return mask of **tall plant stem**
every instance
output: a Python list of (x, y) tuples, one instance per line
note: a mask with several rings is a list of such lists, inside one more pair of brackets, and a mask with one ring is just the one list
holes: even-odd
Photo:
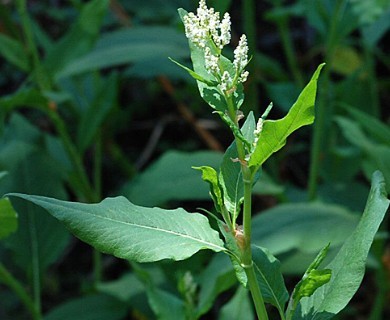
[(30, 297), (21, 284), (11, 273), (9, 273), (5, 266), (0, 262), (0, 282), (2, 282), (12, 289), (19, 298), (31, 315), (33, 320), (41, 320), (42, 317), (34, 302)]
[[(240, 160), (244, 186), (243, 218), (243, 247), (241, 247), (241, 265), (244, 269), (247, 276), (248, 286), (252, 296), (257, 316), (259, 320), (268, 320), (268, 317), (263, 298), (261, 292), (259, 284), (256, 277), (252, 259), (251, 243), (252, 201), (252, 195), (253, 175), (245, 160), (245, 149), (243, 143), (239, 138), (235, 137), (235, 141), (239, 160)], [(232, 97), (226, 97), (228, 112), (231, 119), (238, 127), (238, 121), (235, 108)]]
[(346, 0), (338, 0), (333, 13), (329, 28), (329, 36), (327, 40), (325, 59), (327, 65), (322, 76), (322, 84), (319, 92), (319, 96), (317, 106), (316, 120), (314, 123), (314, 128), (311, 152), (311, 164), (309, 173), (308, 194), (309, 200), (314, 200), (317, 196), (318, 181), (322, 162), (323, 150), (327, 150), (327, 138), (325, 134), (327, 128), (330, 124), (333, 115), (330, 96), (331, 84), (330, 73), (334, 56), (335, 50), (338, 44), (338, 24), (341, 19), (343, 11), (343, 6)]
[(244, 204), (243, 221), (243, 225), (245, 244), (242, 255), (242, 259), (241, 264), (243, 267), (247, 276), (248, 285), (251, 293), (257, 315), (259, 320), (268, 320), (268, 317), (264, 302), (254, 269), (254, 265), (252, 260), (251, 241), (251, 224), (252, 190), (253, 179), (249, 168), (244, 164), (242, 165), (244, 184)]

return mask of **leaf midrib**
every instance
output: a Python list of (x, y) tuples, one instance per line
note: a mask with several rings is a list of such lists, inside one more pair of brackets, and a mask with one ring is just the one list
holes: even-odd
[[(83, 211), (79, 209), (71, 209), (73, 210), (78, 214), (90, 215), (95, 217), (98, 218), (110, 221), (114, 223), (117, 223), (131, 226), (136, 227), (143, 229), (147, 229), (169, 234), (179, 237), (186, 238), (199, 243), (206, 244), (210, 247), (212, 247), (216, 248), (220, 251), (224, 251), (227, 250), (223, 247), (217, 245), (210, 242), (205, 241), (198, 238), (195, 238), (187, 234), (178, 233), (171, 230), (163, 229), (156, 227), (149, 226), (126, 222), (125, 221), (117, 220), (108, 217), (104, 217), (87, 211)], [(63, 208), (68, 210), (69, 208), (60, 204), (56, 204), (55, 206)], [(40, 200), (41, 202), (45, 202), (44, 200)], [(51, 204), (49, 203), (49, 205), (53, 205)]]

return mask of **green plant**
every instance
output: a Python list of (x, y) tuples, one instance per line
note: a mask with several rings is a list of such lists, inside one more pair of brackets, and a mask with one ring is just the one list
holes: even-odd
[[(169, 210), (137, 206), (122, 197), (107, 199), (97, 204), (74, 203), (45, 197), (12, 193), (8, 195), (25, 199), (47, 210), (74, 234), (100, 251), (135, 262), (154, 262), (166, 259), (177, 260), (187, 259), (203, 248), (227, 254), (231, 260), (238, 281), (251, 292), (258, 319), (268, 319), (267, 302), (275, 307), (281, 319), (328, 319), (342, 310), (357, 290), (363, 277), (365, 261), (371, 244), (388, 207), (383, 176), (378, 172), (374, 172), (371, 191), (361, 220), (354, 231), (330, 263), (324, 269), (319, 269), (328, 252), (328, 245), (319, 253), (289, 297), (280, 269), (280, 264), (267, 249), (254, 245), (252, 239), (252, 189), (257, 181), (262, 179), (261, 165), (274, 153), (283, 147), (288, 136), (301, 127), (314, 122), (314, 106), (318, 78), (323, 65), (320, 65), (286, 116), (279, 120), (266, 120), (272, 104), (256, 122), (253, 113), (248, 114), (243, 125), (238, 124), (244, 117), (240, 109), (244, 102), (243, 84), (249, 75), (245, 69), (249, 61), (245, 35), (241, 37), (232, 61), (222, 55), (222, 48), (230, 42), (230, 19), (226, 14), (221, 22), (215, 12), (207, 7), (205, 1), (200, 1), (197, 16), (180, 9), (179, 13), (185, 25), (191, 51), (193, 70), (181, 65), (197, 82), (201, 96), (231, 129), (235, 140), (225, 152), (218, 171), (208, 165), (194, 168), (201, 171), (202, 177), (210, 186), (210, 191), (216, 213), (207, 212), (219, 231), (211, 227), (206, 217), (199, 213), (189, 213), (183, 209)], [(208, 308), (194, 301), (194, 284), (190, 274), (184, 274), (179, 284), (179, 290), (185, 299), (183, 303), (152, 286), (151, 275), (133, 263), (134, 270), (147, 285), (153, 306), (161, 319), (175, 313), (175, 318), (198, 319)], [(81, 173), (78, 188), (87, 200), (94, 200), (87, 197), (89, 188)], [(40, 309), (27, 301), (26, 305), (30, 308), (35, 318), (40, 319)], [(232, 305), (246, 294), (241, 288), (232, 301)], [(80, 132), (82, 150), (90, 139)], [(217, 293), (208, 294), (205, 304), (211, 304)], [(72, 160), (82, 173), (77, 157)], [(68, 67), (67, 72), (76, 72), (77, 68)], [(54, 122), (61, 128), (57, 118), (53, 118)], [(7, 280), (7, 274), (3, 271), (2, 277)], [(229, 312), (227, 307), (221, 314)], [(230, 282), (233, 274), (229, 274)], [(238, 222), (242, 220), (242, 227)]]

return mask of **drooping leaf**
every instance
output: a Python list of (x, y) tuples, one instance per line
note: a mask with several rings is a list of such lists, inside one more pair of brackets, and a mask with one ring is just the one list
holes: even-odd
[(252, 305), (249, 296), (248, 290), (241, 286), (239, 287), (234, 295), (227, 304), (222, 307), (219, 315), (218, 320), (234, 320), (238, 319), (243, 320), (250, 320), (254, 319), (254, 313)]
[(195, 72), (187, 67), (174, 60), (170, 58), (169, 58), (170, 60), (180, 67), (187, 71), (191, 77), (198, 81), (202, 82), (210, 86), (217, 85), (217, 82), (215, 81), (211, 81), (206, 79), (199, 75)]
[(284, 313), (284, 308), (289, 296), (285, 286), (282, 274), (280, 270), (280, 263), (268, 250), (258, 246), (253, 246), (252, 248), (254, 268), (264, 301), (271, 304), (276, 307), (281, 315)]
[[(158, 62), (152, 65), (170, 66), (172, 64), (167, 58), (171, 56), (176, 59), (187, 57), (188, 55), (185, 45), (186, 43), (182, 33), (175, 29), (170, 27), (154, 26), (144, 26), (125, 29), (104, 34), (101, 39), (97, 41), (96, 46), (89, 52), (84, 55), (78, 57), (69, 63), (57, 76), (59, 79), (80, 74), (85, 72), (123, 65), (131, 63), (136, 64), (142, 64), (149, 68), (148, 63)], [(146, 74), (151, 72), (145, 69)]]
[(44, 320), (72, 320), (76, 319), (83, 320), (119, 320), (125, 318), (127, 306), (122, 302), (108, 295), (102, 294), (93, 294), (95, 295), (86, 296), (68, 301), (52, 309), (44, 318)]
[(316, 70), (307, 86), (302, 91), (297, 100), (288, 113), (284, 118), (277, 120), (268, 120), (264, 121), (263, 128), (256, 147), (249, 161), (249, 166), (257, 168), (263, 164), (273, 153), (277, 151), (285, 145), (287, 137), (297, 129), (305, 125), (311, 124), (314, 120), (314, 107), (317, 88), (317, 82), (320, 72), (324, 65), (322, 63)]
[(375, 235), (385, 215), (390, 203), (386, 196), (384, 179), (381, 173), (378, 171), (373, 174), (371, 189), (363, 215), (358, 225), (355, 230), (344, 244), (337, 255), (326, 268), (332, 270), (332, 277), (330, 281), (319, 289), (310, 297), (306, 298), (302, 298), (300, 311), (295, 313), (294, 319), (319, 319), (324, 320), (332, 318), (335, 314), (339, 313), (348, 303), (359, 287), (363, 278), (367, 256)]
[(17, 214), (12, 206), (12, 205), (8, 198), (2, 198), (4, 199), (0, 199), (0, 239), (2, 239), (6, 237), (17, 230), (18, 224)]
[(224, 209), (222, 208), (224, 207), (222, 190), (221, 189), (218, 180), (218, 175), (216, 171), (216, 170), (211, 167), (206, 166), (203, 166), (199, 167), (194, 167), (192, 168), (202, 172), (202, 179), (208, 183), (210, 187), (210, 193), (214, 203), (214, 205), (216, 209), (219, 213), (222, 213)]
[(45, 209), (64, 224), (77, 237), (101, 251), (118, 257), (139, 262), (150, 262), (165, 259), (182, 260), (191, 256), (201, 249), (210, 249), (216, 251), (224, 251), (223, 243), (220, 239), (217, 232), (211, 228), (206, 217), (199, 214), (191, 214), (180, 208), (175, 210), (166, 210), (158, 208), (148, 208), (137, 206), (131, 203), (125, 197), (108, 198), (97, 204), (87, 204), (62, 201), (46, 197), (17, 194), (12, 195), (29, 201)]

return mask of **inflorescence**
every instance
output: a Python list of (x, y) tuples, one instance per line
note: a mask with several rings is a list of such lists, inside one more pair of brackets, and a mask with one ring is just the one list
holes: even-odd
[(238, 83), (242, 83), (247, 80), (249, 73), (244, 70), (248, 62), (248, 46), (246, 36), (242, 35), (238, 45), (234, 51), (234, 74), (230, 74), (228, 71), (224, 70), (220, 67), (221, 52), (224, 46), (230, 43), (231, 37), (231, 22), (229, 13), (225, 13), (222, 20), (220, 20), (220, 13), (211, 8), (207, 8), (206, 0), (200, 0), (196, 15), (192, 12), (187, 14), (184, 18), (185, 33), (187, 38), (195, 45), (204, 51), (205, 67), (208, 73), (212, 75), (218, 80), (220, 89), (224, 92), (228, 92), (235, 87)]

